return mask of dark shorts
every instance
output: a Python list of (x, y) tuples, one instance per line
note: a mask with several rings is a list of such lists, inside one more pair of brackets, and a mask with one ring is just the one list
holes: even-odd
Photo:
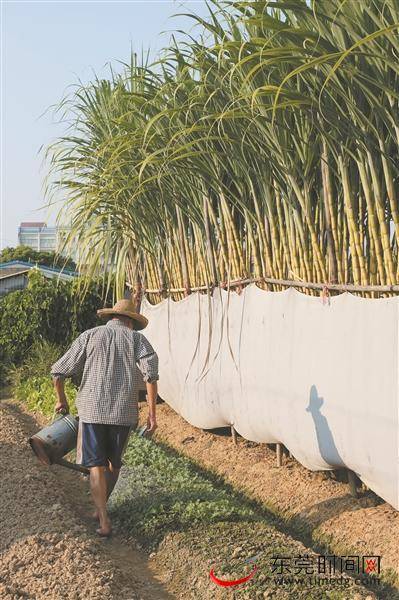
[(79, 422), (79, 428), (77, 454), (77, 462), (82, 465), (87, 467), (102, 466), (109, 466), (109, 461), (114, 468), (119, 469), (122, 465), (121, 459), (129, 438), (132, 427), (120, 425), (96, 424)]

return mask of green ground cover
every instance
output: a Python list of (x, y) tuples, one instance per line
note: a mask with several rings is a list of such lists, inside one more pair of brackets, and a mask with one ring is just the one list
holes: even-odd
[[(52, 379), (48, 376), (38, 376), (21, 381), (13, 387), (15, 397), (19, 400), (25, 403), (28, 409), (33, 412), (40, 412), (50, 418), (54, 415), (55, 400), (55, 394)], [(70, 414), (77, 415), (77, 410), (75, 404), (75, 400), (77, 392), (76, 388), (70, 380), (65, 380), (65, 389), (69, 404)]]
[[(289, 557), (290, 562), (308, 556), (316, 571), (318, 556), (284, 531), (275, 517), (216, 477), (199, 468), (188, 459), (167, 448), (133, 434), (130, 439), (124, 458), (124, 465), (119, 482), (110, 499), (110, 512), (125, 534), (139, 540), (148, 551), (156, 551), (164, 568), (174, 573), (176, 590), (185, 588), (198, 591), (198, 598), (212, 598), (225, 589), (218, 586), (210, 579), (209, 572), (213, 565), (217, 576), (223, 579), (235, 579), (249, 574), (256, 560), (258, 570), (252, 580), (234, 589), (234, 598), (261, 598), (270, 591), (276, 598), (347, 599), (349, 589), (360, 598), (366, 598), (369, 592), (338, 571), (332, 575), (332, 582), (325, 583), (323, 574), (297, 573), (297, 580), (281, 584), (273, 578), (278, 575), (278, 562), (281, 557)], [(295, 575), (295, 571), (285, 576)]]

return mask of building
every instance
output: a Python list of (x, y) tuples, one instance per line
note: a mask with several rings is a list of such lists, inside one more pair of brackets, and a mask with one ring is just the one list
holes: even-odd
[(19, 245), (28, 246), (37, 251), (48, 251), (46, 252), (56, 251), (57, 241), (57, 227), (47, 227), (46, 222), (22, 222), (18, 230), (18, 239)]
[[(34, 250), (48, 252), (59, 252), (66, 257), (66, 252), (60, 252), (64, 240), (71, 228), (65, 227), (47, 226), (46, 222), (22, 222), (18, 229), (18, 241), (19, 245), (28, 246)], [(69, 257), (76, 261), (76, 251), (68, 254)]]
[(47, 278), (51, 279), (56, 278), (63, 281), (68, 281), (79, 275), (78, 273), (63, 269), (59, 269), (27, 262), (15, 260), (3, 263), (0, 263), (0, 297), (10, 292), (23, 289), (27, 286), (28, 280), (28, 274), (31, 268), (36, 268)]

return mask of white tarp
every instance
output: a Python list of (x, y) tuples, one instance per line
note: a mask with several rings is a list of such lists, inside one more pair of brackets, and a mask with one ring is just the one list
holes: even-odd
[(240, 295), (216, 289), (212, 296), (193, 294), (178, 302), (168, 299), (155, 306), (144, 300), (141, 311), (150, 319), (145, 333), (158, 353), (160, 361), (159, 393), (164, 400), (192, 425), (206, 429), (234, 424), (235, 429), (248, 440), (266, 443), (282, 442), (301, 464), (312, 470), (346, 467), (358, 474), (365, 484), (399, 510), (398, 475), (398, 372), (399, 298), (366, 299), (344, 294), (323, 302), (320, 298), (307, 296), (292, 289), (281, 292), (265, 292), (251, 284)]

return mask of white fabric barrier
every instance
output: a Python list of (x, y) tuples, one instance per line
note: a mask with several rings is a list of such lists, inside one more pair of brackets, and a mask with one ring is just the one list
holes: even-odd
[(398, 481), (399, 463), (398, 450), (399, 298), (365, 299), (346, 293), (323, 302), (320, 298), (307, 296), (291, 288), (282, 292), (266, 292), (250, 284), (240, 295), (217, 288), (211, 297), (195, 293), (178, 302), (168, 299), (154, 306), (144, 299), (141, 311), (150, 319), (145, 333), (159, 355), (160, 365), (159, 393), (164, 400), (192, 425), (205, 429), (232, 425), (245, 439), (266, 443), (282, 442), (301, 464), (312, 470), (346, 467), (352, 470), (374, 491), (397, 509), (399, 505)]

